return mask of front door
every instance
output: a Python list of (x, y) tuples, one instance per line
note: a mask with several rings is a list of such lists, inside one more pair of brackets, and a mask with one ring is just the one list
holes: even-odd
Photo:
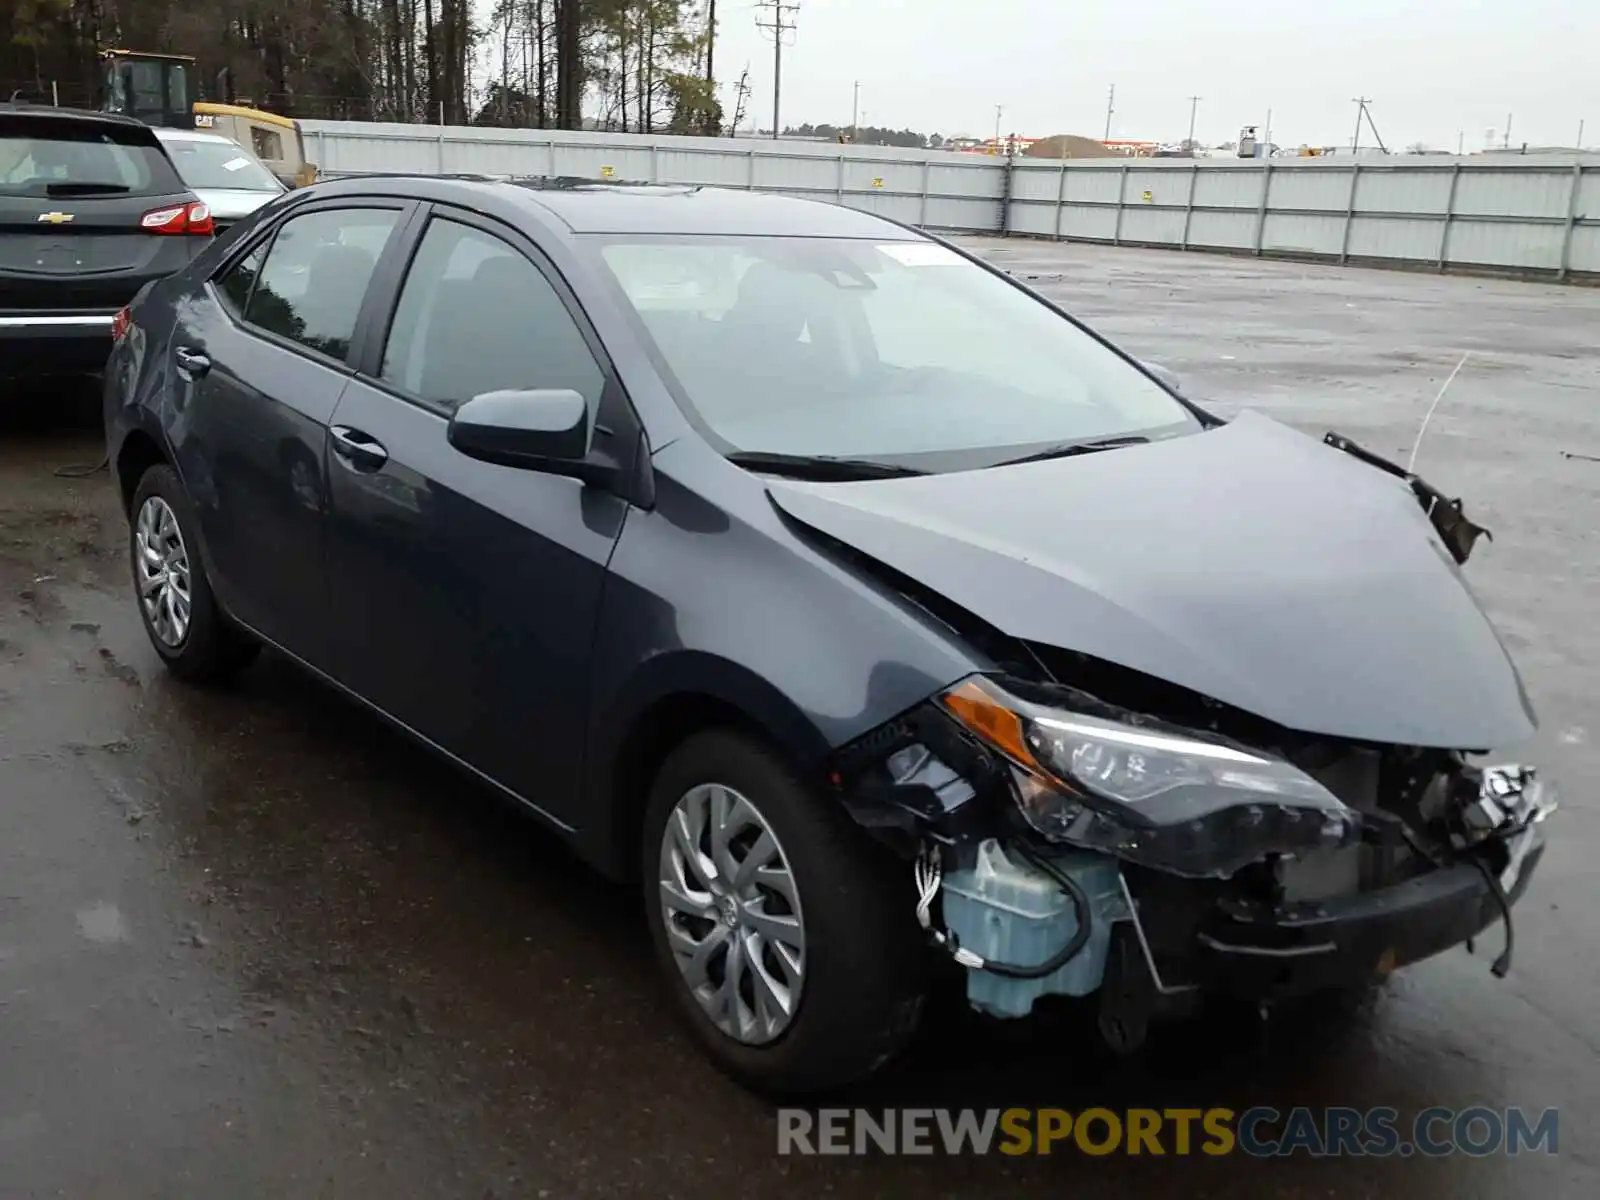
[(400, 207), (320, 208), (290, 218), (214, 280), (204, 295), (179, 316), (171, 346), (178, 464), (197, 510), (212, 582), (229, 613), (263, 636), (323, 670), (329, 666), (328, 612), (323, 538), (327, 493), (326, 439), (329, 421), (352, 373), (346, 363), (377, 257), (408, 210)]
[(534, 248), (514, 233), (479, 218), (434, 215), (426, 227), (400, 290), (380, 360), (344, 392), (331, 423), (329, 564), (336, 672), (342, 682), (408, 726), (563, 823), (573, 824), (585, 727), (590, 659), (607, 564), (626, 514), (626, 502), (577, 480), (485, 463), (457, 453), (446, 441), (447, 418), (462, 401), (498, 389), (571, 388), (600, 413), (609, 372)]

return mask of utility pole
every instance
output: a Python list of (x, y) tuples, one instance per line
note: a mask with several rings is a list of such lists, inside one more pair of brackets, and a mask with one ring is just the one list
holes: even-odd
[(1198, 96), (1191, 96), (1191, 111), (1187, 143), (1185, 148), (1192, 151), (1194, 147), (1197, 107), (1202, 98)]
[(1003, 110), (1003, 105), (995, 105), (995, 128), (994, 143), (996, 155), (1000, 152), (1000, 146), (1001, 126)]
[(1260, 144), (1263, 156), (1270, 157), (1272, 144), (1272, 110), (1269, 106), (1266, 112), (1266, 119), (1263, 128), (1263, 137)]
[(1353, 156), (1357, 155), (1359, 150), (1359, 142), (1362, 123), (1365, 116), (1366, 106), (1369, 102), (1368, 98), (1360, 97), (1353, 100), (1358, 106), (1351, 148)]
[(738, 130), (743, 121), (746, 107), (751, 95), (751, 89), (748, 81), (749, 69), (748, 64), (742, 72), (735, 88), (735, 104), (733, 120), (729, 128), (729, 136), (735, 138), (738, 134)]
[(773, 127), (772, 136), (776, 141), (781, 135), (780, 113), (782, 52), (786, 36), (795, 31), (795, 21), (791, 18), (799, 9), (798, 3), (784, 0), (760, 0), (758, 7), (771, 15), (765, 18), (757, 17), (758, 28), (772, 35), (774, 43)]
[(852, 144), (859, 141), (859, 122), (860, 112), (859, 108), (860, 90), (860, 80), (855, 80), (853, 87), (853, 95), (851, 137)]
[(1509, 149), (1513, 114), (1509, 112), (1508, 113), (1504, 136), (1503, 148)]
[(708, 84), (712, 84), (714, 80), (713, 64), (716, 33), (716, 0), (708, 0), (706, 23), (706, 40), (705, 79)]
[(1108, 95), (1108, 103), (1106, 113), (1105, 131), (1103, 140), (1109, 140), (1110, 136), (1112, 117), (1114, 110), (1115, 84), (1113, 83), (1110, 87)]
[(1584, 119), (1580, 119), (1578, 126), (1578, 132), (1575, 147), (1580, 150), (1583, 148), (1583, 142), (1585, 123)]
[(1464, 156), (1464, 130), (1458, 131), (1458, 147), (1457, 156), (1460, 157)]
[(556, 127), (562, 129), (581, 130), (583, 123), (582, 105), (583, 93), (582, 66), (582, 24), (577, 0), (558, 0), (555, 6), (557, 74), (556, 87)]

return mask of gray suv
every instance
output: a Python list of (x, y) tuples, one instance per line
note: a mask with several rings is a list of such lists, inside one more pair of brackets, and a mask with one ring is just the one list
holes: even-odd
[(212, 238), (211, 212), (181, 180), (152, 129), (122, 116), (48, 107), (0, 104), (0, 377), (99, 371), (109, 354), (119, 313), (146, 284), (184, 268)]

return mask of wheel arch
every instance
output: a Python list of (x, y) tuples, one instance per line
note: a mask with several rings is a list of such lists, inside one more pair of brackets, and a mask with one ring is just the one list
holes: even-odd
[(172, 460), (158, 439), (142, 428), (135, 427), (127, 433), (118, 449), (114, 467), (124, 513), (130, 511), (135, 492), (144, 474), (153, 466), (161, 464), (171, 465)]
[(596, 720), (590, 741), (592, 766), (587, 774), (588, 810), (594, 814), (586, 840), (597, 865), (617, 879), (632, 879), (639, 853), (638, 839), (651, 783), (672, 750), (696, 733), (715, 728), (731, 728), (773, 748), (804, 776), (820, 767), (832, 748), (815, 723), (777, 687), (740, 664), (705, 653), (683, 651), (652, 664), (624, 701)]

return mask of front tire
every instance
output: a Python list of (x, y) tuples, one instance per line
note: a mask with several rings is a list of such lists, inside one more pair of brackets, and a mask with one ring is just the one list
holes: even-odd
[(217, 604), (198, 551), (199, 544), (192, 506), (175, 471), (166, 464), (155, 464), (145, 472), (136, 488), (130, 511), (130, 561), (137, 603), (148, 637), (167, 668), (178, 677), (195, 682), (211, 682), (231, 677), (250, 663), (259, 651), (259, 644), (228, 622)]
[(925, 958), (916, 929), (910, 873), (851, 824), (834, 800), (807, 788), (777, 755), (755, 740), (731, 731), (716, 730), (694, 735), (669, 757), (655, 780), (647, 807), (641, 860), (646, 906), (657, 956), (675, 998), (699, 1040), (724, 1071), (756, 1091), (776, 1095), (814, 1093), (854, 1082), (886, 1063), (913, 1035), (922, 1009)]

